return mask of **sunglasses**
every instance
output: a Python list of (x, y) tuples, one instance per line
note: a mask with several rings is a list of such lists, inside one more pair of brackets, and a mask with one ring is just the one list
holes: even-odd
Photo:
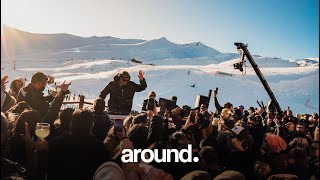
[(122, 78), (122, 81), (126, 82), (130, 80), (129, 78)]

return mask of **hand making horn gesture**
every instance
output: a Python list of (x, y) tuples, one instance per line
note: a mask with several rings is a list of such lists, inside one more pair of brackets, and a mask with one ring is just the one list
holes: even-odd
[(1, 80), (1, 92), (4, 92), (6, 88), (5, 84), (9, 82), (8, 80), (7, 82), (8, 76), (4, 76)]

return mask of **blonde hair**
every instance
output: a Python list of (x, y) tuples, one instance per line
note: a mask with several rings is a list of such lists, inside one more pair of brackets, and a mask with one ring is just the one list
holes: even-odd
[(220, 119), (224, 119), (228, 117), (229, 117), (231, 110), (227, 108), (225, 108), (221, 111), (220, 118)]
[(150, 91), (148, 94), (149, 99), (151, 97), (156, 97), (156, 93), (154, 91)]

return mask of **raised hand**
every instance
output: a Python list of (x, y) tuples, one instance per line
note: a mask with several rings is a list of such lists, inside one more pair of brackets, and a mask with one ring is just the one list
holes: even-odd
[(2, 78), (1, 81), (1, 92), (4, 92), (6, 88), (5, 84), (9, 82), (8, 80), (7, 82), (8, 76), (6, 76)]
[(216, 87), (216, 89), (214, 91), (214, 97), (217, 97), (218, 91), (218, 87)]
[(139, 74), (138, 76), (140, 81), (143, 80), (144, 76), (144, 74), (142, 70), (141, 71), (140, 69)]
[(25, 134), (20, 134), (20, 136), (24, 142), (28, 144), (32, 142), (32, 140), (29, 129), (29, 126), (27, 122), (24, 123), (25, 129)]
[(67, 91), (68, 89), (71, 84), (71, 82), (67, 83), (66, 84), (66, 79), (60, 86), (61, 90), (63, 91)]

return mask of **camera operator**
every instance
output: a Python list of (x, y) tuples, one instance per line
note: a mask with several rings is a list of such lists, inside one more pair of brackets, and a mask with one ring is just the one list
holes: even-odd
[[(142, 107), (142, 111), (147, 111), (146, 107), (148, 103), (148, 100), (151, 98), (155, 99), (155, 97), (156, 99), (156, 93), (154, 91), (150, 91), (148, 94), (148, 98), (144, 100)], [(156, 106), (157, 107), (159, 107), (158, 102), (155, 100)]]

